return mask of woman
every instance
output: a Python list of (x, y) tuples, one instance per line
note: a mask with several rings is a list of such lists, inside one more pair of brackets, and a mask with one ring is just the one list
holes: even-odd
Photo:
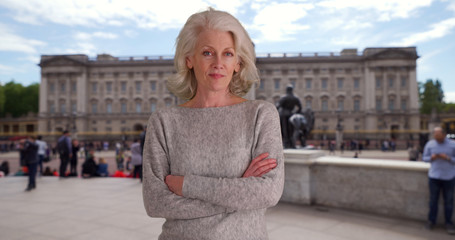
[(281, 136), (278, 113), (274, 105), (263, 101), (248, 101), (242, 97), (259, 78), (256, 69), (254, 48), (250, 38), (237, 19), (227, 13), (211, 9), (207, 11), (195, 14), (190, 17), (177, 38), (175, 60), (177, 74), (168, 81), (168, 87), (176, 96), (190, 100), (179, 106), (160, 110), (152, 114), (147, 125), (143, 164), (144, 180), (143, 189), (144, 205), (149, 216), (166, 218), (159, 239), (267, 239), (265, 216), (266, 209), (276, 204), (281, 197), (284, 181), (284, 168)]

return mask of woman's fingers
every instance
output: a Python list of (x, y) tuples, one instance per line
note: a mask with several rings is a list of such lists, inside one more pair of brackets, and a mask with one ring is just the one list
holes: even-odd
[(276, 167), (276, 159), (265, 159), (270, 155), (267, 153), (263, 153), (253, 159), (248, 168), (245, 172), (243, 176), (244, 177), (251, 177), (249, 176), (259, 177), (267, 173)]

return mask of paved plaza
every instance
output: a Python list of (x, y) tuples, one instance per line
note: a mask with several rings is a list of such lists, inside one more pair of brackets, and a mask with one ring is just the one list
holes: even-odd
[[(0, 178), (0, 240), (19, 239), (48, 240), (63, 239), (67, 240), (90, 239), (104, 240), (151, 239), (157, 239), (164, 219), (151, 218), (146, 215), (142, 201), (141, 184), (138, 179), (122, 178), (101, 178), (83, 179), (79, 178), (61, 179), (54, 177), (41, 177), (37, 179), (37, 189), (30, 192), (24, 192), (27, 182), (27, 177), (12, 177)], [(315, 206), (292, 205), (280, 202), (276, 207), (270, 208), (267, 213), (267, 228), (271, 240), (315, 239), (320, 240), (376, 239), (380, 240), (391, 239), (411, 240), (436, 239), (440, 240), (453, 239), (441, 226), (431, 232), (423, 228), (424, 222), (390, 218), (338, 209), (332, 209)]]

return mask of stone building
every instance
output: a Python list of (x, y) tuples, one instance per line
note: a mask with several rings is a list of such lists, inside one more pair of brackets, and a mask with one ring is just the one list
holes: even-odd
[[(304, 108), (311, 108), (315, 113), (316, 121), (313, 139), (325, 139), (334, 137), (337, 116), (341, 119), (344, 133), (347, 138), (371, 139), (408, 139), (419, 132), (418, 91), (416, 77), (416, 61), (418, 57), (415, 46), (406, 48), (367, 48), (360, 54), (354, 49), (345, 49), (340, 53), (286, 54), (277, 54), (257, 55), (257, 67), (260, 72), (261, 82), (251, 95), (258, 99), (275, 102), (283, 95), (288, 84), (295, 86), (295, 93), (301, 100)], [(78, 138), (115, 138), (137, 132), (146, 123), (150, 113), (158, 109), (180, 103), (166, 88), (165, 81), (174, 71), (172, 57), (138, 57), (121, 58), (103, 54), (92, 59), (85, 55), (46, 55), (41, 57), (40, 107), (38, 128), (40, 132), (55, 133), (67, 128), (78, 134)]]

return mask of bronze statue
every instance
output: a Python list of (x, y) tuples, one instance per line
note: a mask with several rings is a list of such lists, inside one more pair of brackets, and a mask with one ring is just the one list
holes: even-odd
[(293, 128), (292, 144), (295, 148), (297, 139), (299, 139), (302, 147), (306, 147), (306, 140), (308, 137), (314, 125), (314, 112), (309, 108), (307, 108), (305, 112), (303, 114), (297, 113), (293, 114), (290, 119), (290, 122)]
[(293, 86), (289, 85), (286, 89), (286, 95), (280, 99), (277, 107), (279, 112), (280, 117), (281, 131), (283, 140), (283, 144), (285, 148), (296, 148), (293, 139), (292, 141), (293, 132), (293, 128), (289, 121), (289, 120), (294, 113), (300, 113), (301, 109), (301, 103), (299, 99), (293, 94)]

